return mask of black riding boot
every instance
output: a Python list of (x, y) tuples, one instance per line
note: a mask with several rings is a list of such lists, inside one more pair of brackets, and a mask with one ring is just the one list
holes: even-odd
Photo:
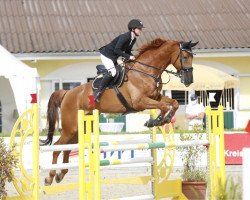
[(104, 75), (103, 79), (102, 79), (98, 89), (94, 92), (94, 95), (95, 101), (99, 103), (100, 101), (100, 97), (103, 90), (107, 87), (109, 83), (112, 79), (113, 78), (110, 73), (108, 73)]

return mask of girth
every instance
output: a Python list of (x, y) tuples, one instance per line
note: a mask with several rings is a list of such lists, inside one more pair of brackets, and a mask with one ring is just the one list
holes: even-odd
[[(125, 74), (125, 68), (121, 66), (117, 65), (119, 66), (116, 66), (117, 72), (117, 74), (107, 87), (107, 88), (112, 89), (114, 89), (117, 96), (122, 105), (126, 108), (126, 112), (123, 114), (126, 114), (135, 112), (137, 111), (130, 106), (125, 98), (119, 90), (118, 88), (121, 86), (124, 80)], [(101, 81), (103, 75), (102, 74), (107, 72), (106, 68), (102, 65), (98, 65), (97, 68), (98, 71), (98, 75), (93, 82), (92, 85), (93, 90), (97, 90)]]
[(114, 87), (113, 89), (114, 89), (118, 98), (124, 107), (126, 108), (126, 112), (123, 114), (127, 114), (136, 112), (136, 110), (130, 106), (120, 91), (119, 91), (118, 87)]

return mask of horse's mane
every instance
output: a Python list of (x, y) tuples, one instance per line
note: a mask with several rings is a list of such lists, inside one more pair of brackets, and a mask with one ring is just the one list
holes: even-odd
[(153, 40), (149, 43), (145, 44), (137, 50), (139, 51), (139, 52), (137, 56), (135, 57), (138, 57), (144, 53), (145, 52), (149, 50), (158, 48), (159, 47), (164, 43), (168, 40), (166, 40), (161, 38), (157, 38)]

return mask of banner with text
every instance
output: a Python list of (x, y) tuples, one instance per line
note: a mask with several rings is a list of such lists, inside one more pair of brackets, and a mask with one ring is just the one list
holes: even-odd
[(243, 154), (242, 149), (245, 147), (250, 147), (250, 134), (248, 133), (225, 133), (225, 163), (227, 164), (231, 164), (242, 165), (242, 158)]

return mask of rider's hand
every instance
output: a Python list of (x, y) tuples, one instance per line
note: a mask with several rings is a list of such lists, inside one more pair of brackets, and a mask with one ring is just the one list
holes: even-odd
[(130, 56), (129, 59), (130, 60), (135, 60), (135, 57), (134, 56)]

